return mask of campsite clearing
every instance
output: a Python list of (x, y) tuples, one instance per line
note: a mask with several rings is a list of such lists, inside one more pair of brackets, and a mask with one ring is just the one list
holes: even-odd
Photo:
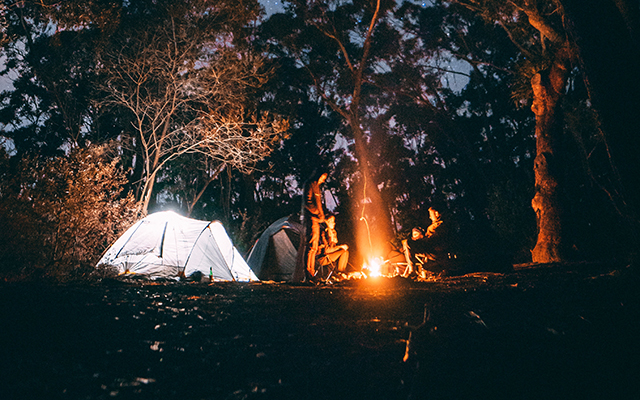
[[(353, 399), (466, 398), (489, 399), (529, 399), (640, 398), (640, 298), (638, 292), (639, 275), (623, 264), (577, 264), (518, 268), (510, 274), (479, 273), (432, 282), (416, 282), (402, 278), (352, 281), (322, 286), (263, 283), (234, 283), (194, 284), (112, 280), (80, 285), (18, 284), (0, 283), (0, 355), (0, 388), (5, 399)], [(426, 312), (429, 320), (419, 328)]]

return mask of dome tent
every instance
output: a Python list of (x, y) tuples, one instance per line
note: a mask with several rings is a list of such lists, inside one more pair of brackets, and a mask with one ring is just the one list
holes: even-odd
[(170, 211), (152, 213), (134, 224), (105, 252), (97, 267), (111, 267), (116, 269), (119, 274), (129, 273), (143, 275), (150, 278), (170, 278), (198, 276), (211, 277), (212, 280), (231, 281), (254, 281), (258, 280), (231, 241), (224, 228), (219, 221), (210, 222), (187, 218)]
[(271, 224), (261, 235), (256, 241), (247, 258), (247, 262), (258, 277), (262, 280), (285, 281), (292, 281), (294, 272), (296, 267), (296, 258), (302, 232), (302, 225), (293, 221), (288, 217), (283, 217)]

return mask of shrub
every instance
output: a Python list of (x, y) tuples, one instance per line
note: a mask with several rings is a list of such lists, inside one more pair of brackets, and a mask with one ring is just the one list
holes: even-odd
[[(43, 161), (26, 158), (14, 163), (12, 176), (5, 174), (0, 182), (0, 218), (7, 228), (0, 235), (0, 255), (3, 265), (0, 274), (11, 278), (42, 276), (59, 280), (66, 280), (87, 277), (93, 270), (95, 264), (106, 249), (135, 219), (135, 203), (132, 194), (122, 195), (123, 187), (126, 182), (125, 174), (119, 166), (118, 160), (108, 156), (108, 144), (70, 151), (70, 155)], [(11, 167), (11, 160), (6, 157), (1, 161)]]

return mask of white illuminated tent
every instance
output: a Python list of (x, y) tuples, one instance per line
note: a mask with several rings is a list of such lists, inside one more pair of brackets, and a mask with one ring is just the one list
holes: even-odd
[(133, 225), (108, 249), (96, 266), (116, 268), (119, 274), (131, 273), (143, 275), (152, 278), (176, 278), (180, 276), (190, 277), (199, 275), (221, 281), (257, 281), (258, 279), (234, 246), (221, 223), (217, 221), (211, 222), (187, 218), (170, 211), (165, 211), (149, 215)]

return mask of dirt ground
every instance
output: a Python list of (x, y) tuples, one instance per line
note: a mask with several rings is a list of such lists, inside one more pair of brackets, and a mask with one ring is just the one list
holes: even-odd
[(478, 273), (430, 282), (417, 282), (403, 278), (378, 278), (318, 286), (265, 283), (163, 283), (105, 280), (89, 284), (0, 283), (0, 399), (12, 399), (424, 399), (640, 399), (640, 319), (639, 274), (621, 263), (536, 266), (521, 266), (509, 274)]

